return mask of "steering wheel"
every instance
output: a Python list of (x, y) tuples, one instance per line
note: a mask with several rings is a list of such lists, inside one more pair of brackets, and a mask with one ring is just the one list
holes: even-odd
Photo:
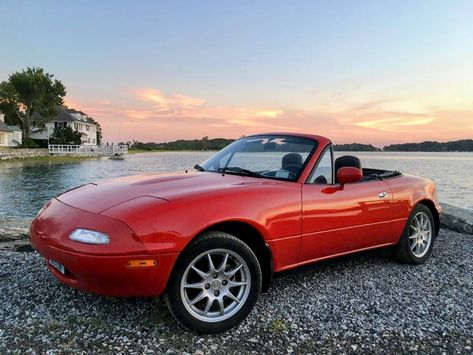
[(294, 178), (297, 177), (297, 174), (290, 170), (289, 170), (291, 167), (298, 171), (301, 169), (301, 166), (297, 164), (286, 164), (282, 169), (289, 172), (290, 176), (291, 174), (293, 179)]

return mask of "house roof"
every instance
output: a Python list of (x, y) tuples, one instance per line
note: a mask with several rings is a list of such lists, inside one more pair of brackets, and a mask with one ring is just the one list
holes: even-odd
[[(82, 122), (89, 123), (89, 122), (86, 117), (82, 119), (76, 117), (71, 114), (75, 113), (80, 113), (86, 116), (88, 116), (86, 114), (80, 111), (78, 111), (74, 109), (69, 109), (62, 106), (57, 106), (57, 115), (49, 120), (49, 121), (56, 122)], [(34, 120), (38, 120), (40, 119), (40, 115), (36, 113), (35, 113), (32, 118)]]
[[(76, 121), (87, 122), (88, 122), (88, 115), (81, 111), (78, 111), (74, 109), (65, 109), (66, 112), (70, 114), (78, 114), (82, 115), (78, 117), (76, 116), (72, 116), (74, 117)], [(83, 116), (85, 117), (82, 117)]]
[(70, 113), (79, 113), (86, 116), (88, 115), (84, 113), (84, 112), (76, 110), (72, 108), (70, 109), (64, 109)]
[(79, 120), (75, 117), (71, 115), (71, 113), (75, 113), (69, 110), (62, 107), (58, 107), (58, 115), (51, 119), (51, 121), (70, 122), (78, 121)]
[(13, 132), (13, 130), (2, 121), (0, 121), (0, 131), (3, 132)]

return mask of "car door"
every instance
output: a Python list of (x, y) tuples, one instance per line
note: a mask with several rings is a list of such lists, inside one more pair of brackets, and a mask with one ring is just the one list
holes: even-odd
[(349, 252), (386, 244), (392, 237), (391, 210), (393, 206), (392, 194), (386, 182), (379, 180), (363, 181), (344, 185), (334, 184), (333, 157), (332, 147), (328, 147), (323, 153), (307, 182), (302, 187), (302, 236), (299, 262), (307, 262)]

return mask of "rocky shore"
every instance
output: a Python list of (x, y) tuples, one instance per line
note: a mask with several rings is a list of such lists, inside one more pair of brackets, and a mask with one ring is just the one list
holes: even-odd
[(60, 284), (48, 271), (43, 260), (38, 254), (0, 251), (0, 353), (63, 354), (69, 353), (202, 354), (286, 354), (295, 353), (350, 354), (365, 353), (388, 354), (425, 353), (448, 354), (472, 354), (473, 338), (473, 237), (442, 229), (434, 247), (433, 255), (426, 264), (415, 266), (396, 263), (386, 250), (355, 255), (280, 275), (274, 281), (269, 291), (261, 295), (255, 309), (240, 326), (225, 333), (211, 336), (199, 336), (178, 326), (160, 299), (152, 298), (107, 298), (83, 293)]
[(50, 156), (48, 149), (30, 149), (10, 148), (6, 148), (2, 147), (0, 150), (0, 161), (15, 160), (21, 159), (42, 158)]
[(81, 152), (77, 152), (73, 154), (67, 153), (61, 153), (57, 152), (53, 154), (49, 153), (49, 150), (40, 148), (38, 149), (10, 148), (0, 147), (0, 163), (3, 162), (21, 161), (25, 160), (29, 161), (42, 160), (64, 160), (64, 161), (88, 158), (96, 158), (107, 154), (97, 152), (89, 151)]
[[(30, 250), (27, 237), (30, 219), (0, 219), (0, 267), (0, 353), (110, 353), (168, 353), (172, 354), (245, 353), (472, 353), (473, 343), (473, 258), (473, 239), (471, 233), (471, 212), (444, 204), (445, 214), (442, 220), (442, 229), (437, 239), (432, 257), (426, 264), (417, 266), (399, 264), (393, 261), (388, 250), (378, 250), (318, 264), (278, 275), (269, 291), (262, 295), (255, 309), (239, 327), (226, 333), (210, 336), (198, 336), (178, 326), (160, 299), (108, 298), (86, 294), (62, 285), (49, 274), (39, 254), (17, 252)], [(450, 229), (461, 230), (461, 234)]]
[(448, 204), (442, 203), (442, 207), (444, 208), (444, 213), (441, 219), (441, 223), (442, 227), (446, 228), (462, 233), (469, 234), (473, 234), (473, 211), (461, 208)]
[(31, 218), (8, 218), (0, 217), (0, 250), (16, 250), (20, 249), (25, 246), (29, 245), (28, 234), (29, 226), (31, 222)]

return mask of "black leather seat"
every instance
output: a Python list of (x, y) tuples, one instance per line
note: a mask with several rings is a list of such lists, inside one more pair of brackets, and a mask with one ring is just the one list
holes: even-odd
[(335, 174), (337, 175), (338, 170), (343, 167), (354, 167), (359, 169), (363, 169), (362, 168), (360, 159), (354, 156), (345, 155), (347, 156), (342, 156), (336, 159), (335, 162)]
[(282, 159), (282, 170), (285, 170), (290, 172), (297, 176), (299, 174), (300, 170), (302, 167), (303, 160), (301, 155), (297, 153), (287, 153)]

